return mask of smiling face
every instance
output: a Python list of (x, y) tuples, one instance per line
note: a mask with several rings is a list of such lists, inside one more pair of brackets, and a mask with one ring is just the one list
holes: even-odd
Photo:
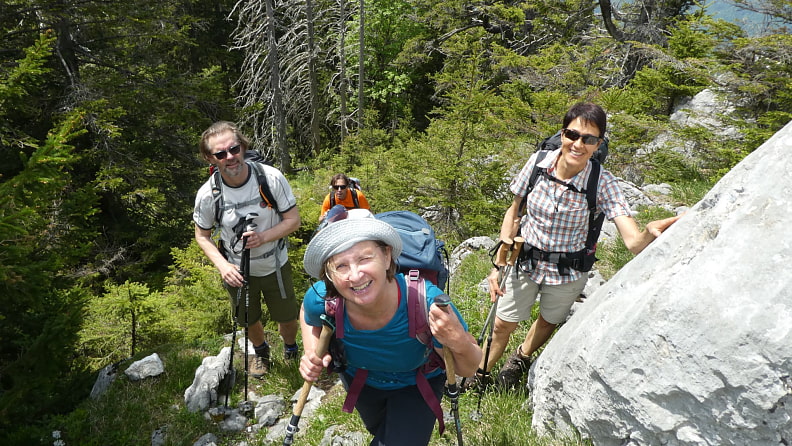
[(328, 277), (339, 294), (350, 303), (362, 306), (375, 305), (386, 295), (385, 290), (389, 283), (387, 270), (391, 264), (391, 246), (382, 246), (374, 241), (363, 241), (357, 243), (347, 250), (332, 257), (328, 260), (326, 269)]
[[(210, 153), (208, 161), (217, 167), (223, 178), (228, 184), (236, 186), (241, 184), (247, 179), (247, 166), (244, 160), (244, 155), (245, 149), (237, 150), (236, 147), (240, 145), (233, 131), (227, 130), (208, 137), (206, 143)], [(219, 159), (217, 155), (221, 156)]]
[(579, 117), (572, 120), (566, 127), (566, 131), (562, 132), (562, 138), (561, 153), (559, 161), (559, 168), (565, 170), (566, 176), (571, 177), (582, 171), (586, 166), (589, 160), (597, 149), (601, 140), (601, 133), (599, 128), (593, 122), (584, 120)]

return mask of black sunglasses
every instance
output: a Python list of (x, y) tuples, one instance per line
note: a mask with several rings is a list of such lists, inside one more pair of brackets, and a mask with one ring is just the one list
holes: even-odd
[(212, 154), (219, 160), (225, 159), (229, 153), (233, 156), (238, 154), (241, 150), (241, 146), (242, 145), (238, 144), (233, 146), (226, 150), (220, 151)]
[(571, 141), (576, 141), (580, 138), (582, 138), (582, 142), (587, 145), (594, 145), (599, 143), (601, 138), (593, 135), (583, 135), (575, 130), (564, 128), (562, 131), (564, 136)]
[(347, 188), (347, 185), (332, 185), (331, 188), (337, 190), (343, 190)]

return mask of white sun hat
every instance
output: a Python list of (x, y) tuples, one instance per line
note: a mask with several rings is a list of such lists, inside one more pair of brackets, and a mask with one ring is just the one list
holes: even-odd
[(327, 214), (325, 221), (309, 243), (304, 255), (304, 269), (312, 277), (319, 279), (323, 266), (330, 257), (343, 252), (360, 242), (371, 240), (380, 241), (392, 247), (392, 255), (394, 259), (400, 256), (402, 248), (402, 241), (395, 229), (387, 223), (377, 219), (367, 209), (354, 209), (343, 211), (331, 217), (331, 213), (336, 209), (331, 209)]

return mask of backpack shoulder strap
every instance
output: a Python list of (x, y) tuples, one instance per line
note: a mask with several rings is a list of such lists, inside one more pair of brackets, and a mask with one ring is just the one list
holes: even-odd
[(436, 353), (432, 340), (432, 335), (428, 323), (428, 317), (425, 279), (421, 278), (419, 270), (410, 270), (406, 276), (408, 287), (407, 301), (408, 309), (408, 320), (410, 337), (414, 337), (431, 350), (430, 357), (427, 362), (416, 370), (416, 385), (425, 401), (434, 414), (438, 421), (438, 429), (441, 436), (445, 429), (440, 401), (435, 395), (426, 377), (427, 373), (440, 367), (444, 368), (444, 362), (442, 357)]
[(344, 337), (344, 328), (343, 324), (344, 316), (344, 302), (343, 298), (337, 297), (333, 299), (325, 299), (325, 313), (334, 319), (335, 325), (335, 332), (336, 338), (340, 339)]
[(533, 167), (530, 175), (527, 189), (526, 194), (523, 198), (520, 205), (518, 212), (519, 215), (522, 215), (524, 211), (527, 204), (527, 196), (531, 193), (543, 171), (546, 171), (546, 169), (540, 168), (539, 165), (544, 159), (549, 152), (550, 151), (545, 150), (541, 150), (536, 152), (537, 156)]
[(351, 192), (354, 205), (355, 208), (360, 208), (357, 191), (354, 189), (350, 189)]
[(592, 168), (586, 187), (586, 194), (589, 210), (589, 230), (587, 237), (585, 248), (590, 249), (595, 246), (598, 240), (604, 220), (605, 214), (596, 212), (597, 208), (597, 192), (599, 180), (601, 173), (601, 166), (599, 162), (592, 158), (591, 160)]
[(255, 170), (258, 183), (259, 183), (259, 192), (262, 199), (266, 206), (274, 210), (280, 214), (277, 203), (270, 189), (264, 169), (264, 168), (259, 162), (249, 162), (248, 164)]
[(215, 223), (218, 228), (221, 224), (223, 203), (222, 184), (222, 179), (219, 170), (215, 169), (210, 176), (210, 183), (211, 191), (215, 207)]
[(414, 269), (409, 271), (405, 278), (407, 282), (407, 297), (409, 336), (418, 340), (425, 345), (432, 346), (432, 338), (428, 323), (428, 318), (425, 280), (420, 277), (420, 270)]
[(588, 206), (590, 211), (592, 212), (596, 211), (597, 193), (598, 184), (601, 172), (601, 166), (599, 162), (593, 158), (590, 161), (592, 167), (586, 186), (586, 194)]

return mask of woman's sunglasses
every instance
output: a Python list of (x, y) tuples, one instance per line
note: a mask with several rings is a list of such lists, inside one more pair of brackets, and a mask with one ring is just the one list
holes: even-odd
[(221, 160), (226, 158), (229, 153), (233, 156), (239, 154), (241, 150), (241, 145), (238, 144), (231, 147), (227, 150), (219, 151), (212, 154), (214, 155), (216, 159)]
[(332, 185), (331, 188), (339, 191), (347, 188), (347, 185)]
[(587, 145), (594, 145), (600, 142), (601, 138), (593, 135), (584, 135), (574, 130), (565, 128), (561, 130), (565, 137), (571, 141), (576, 141), (580, 138), (582, 138), (582, 142)]

